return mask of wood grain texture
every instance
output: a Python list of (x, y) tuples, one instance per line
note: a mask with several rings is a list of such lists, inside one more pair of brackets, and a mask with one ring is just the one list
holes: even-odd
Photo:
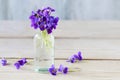
[[(13, 21), (0, 21), (0, 58), (3, 57), (7, 57), (7, 58), (9, 65), (8, 65), (4, 67), (0, 65), (0, 80), (72, 80), (120, 80), (120, 48), (120, 21), (60, 21), (60, 25), (59, 23), (58, 28), (54, 33), (55, 37), (55, 64), (57, 68), (60, 64), (63, 64), (73, 69), (80, 69), (80, 72), (79, 70), (75, 72), (71, 72), (66, 75), (59, 74), (55, 77), (48, 74), (44, 74), (36, 73), (33, 70), (33, 59), (34, 55), (33, 46), (33, 37), (35, 33), (37, 33), (38, 32), (30, 28), (30, 26), (29, 22)], [(81, 51), (84, 60), (81, 62), (73, 64), (67, 63), (66, 60), (67, 58), (75, 53), (79, 52), (77, 51)], [(28, 63), (19, 70), (16, 70), (14, 66), (13, 65), (19, 58), (23, 58), (24, 57), (28, 58), (29, 65)]]
[[(65, 38), (115, 38), (120, 39), (120, 21), (60, 21), (60, 22), (57, 28), (54, 32), (55, 37), (60, 38), (60, 37)], [(26, 21), (0, 21), (0, 37), (19, 37), (17, 38), (22, 37), (23, 38), (29, 37), (33, 37), (33, 35), (38, 31), (36, 31), (31, 28), (30, 27), (30, 23)]]
[[(75, 53), (78, 53), (76, 52), (81, 51), (84, 58), (85, 59), (120, 59), (120, 48), (119, 50), (120, 46), (120, 40), (116, 39), (56, 39), (55, 42), (55, 58), (67, 58)], [(33, 43), (33, 39), (0, 39), (0, 57), (22, 57), (33, 58), (34, 54)]]
[(78, 63), (72, 64), (70, 64), (63, 60), (57, 60), (55, 61), (56, 65), (57, 68), (61, 63), (66, 66), (74, 70), (76, 70), (76, 72), (70, 72), (66, 75), (59, 74), (55, 77), (56, 76), (52, 76), (48, 73), (44, 74), (39, 73), (35, 73), (33, 69), (33, 61), (32, 59), (28, 60), (29, 64), (24, 65), (20, 70), (16, 70), (14, 66), (13, 65), (14, 62), (18, 60), (16, 59), (8, 59), (8, 60), (10, 64), (10, 65), (3, 67), (4, 66), (0, 66), (1, 67), (0, 72), (0, 79), (5, 80), (9, 80), (11, 79), (18, 80), (22, 79), (27, 80), (70, 80), (72, 79), (77, 80), (81, 80), (79, 79), (84, 80), (111, 80), (116, 79), (114, 80), (119, 80), (120, 78), (119, 73), (120, 75), (120, 61), (105, 61), (97, 60), (99, 61), (93, 60), (84, 60)]

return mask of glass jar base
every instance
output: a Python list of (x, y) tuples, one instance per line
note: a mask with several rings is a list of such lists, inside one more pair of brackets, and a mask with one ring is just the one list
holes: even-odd
[(48, 68), (38, 68), (33, 70), (35, 70), (35, 72), (45, 73), (48, 73)]

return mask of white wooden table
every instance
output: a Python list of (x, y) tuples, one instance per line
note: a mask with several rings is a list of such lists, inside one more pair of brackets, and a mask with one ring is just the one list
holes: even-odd
[[(66, 75), (59, 74), (56, 76), (52, 76), (49, 74), (45, 74), (37, 73), (33, 71), (33, 58), (34, 54), (33, 49), (33, 37), (36, 32), (31, 28), (30, 27), (30, 23), (28, 22), (22, 21), (0, 21), (0, 58), (5, 57), (7, 58), (9, 65), (8, 65), (4, 67), (0, 65), (0, 80), (120, 80), (120, 21), (60, 21), (59, 25), (55, 32), (54, 31), (55, 39), (55, 63), (56, 67), (58, 67), (60, 63), (61, 64), (65, 65), (73, 69), (78, 68), (80, 68), (80, 71), (72, 72), (70, 72)], [(81, 51), (83, 56), (84, 60), (78, 63), (72, 64), (66, 62), (66, 59), (73, 54), (79, 52), (77, 51)], [(26, 57), (29, 63), (24, 66), (19, 70), (16, 70), (14, 66), (13, 65), (16, 61), (24, 57)]]

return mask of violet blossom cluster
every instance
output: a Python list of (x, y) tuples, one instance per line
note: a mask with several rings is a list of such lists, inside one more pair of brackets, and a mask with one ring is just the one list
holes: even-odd
[(34, 12), (33, 10), (32, 13), (29, 18), (30, 18), (31, 22), (31, 26), (35, 28), (33, 29), (38, 29), (38, 28), (42, 31), (46, 30), (48, 34), (52, 33), (53, 29), (56, 29), (57, 24), (59, 20), (59, 17), (57, 17), (51, 16), (51, 13), (56, 11), (55, 10), (49, 7), (43, 9), (41, 9), (43, 10), (39, 9), (38, 10)]

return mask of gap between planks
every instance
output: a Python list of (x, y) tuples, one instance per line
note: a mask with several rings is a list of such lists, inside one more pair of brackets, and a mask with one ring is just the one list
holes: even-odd
[[(120, 61), (120, 59), (82, 59), (84, 60), (88, 60), (99, 61)], [(22, 58), (16, 57), (4, 57), (6, 59), (20, 59)], [(55, 60), (68, 60), (68, 58), (55, 58)], [(35, 58), (27, 58), (25, 59), (33, 60)], [(0, 57), (0, 59), (4, 58), (2, 57)]]

